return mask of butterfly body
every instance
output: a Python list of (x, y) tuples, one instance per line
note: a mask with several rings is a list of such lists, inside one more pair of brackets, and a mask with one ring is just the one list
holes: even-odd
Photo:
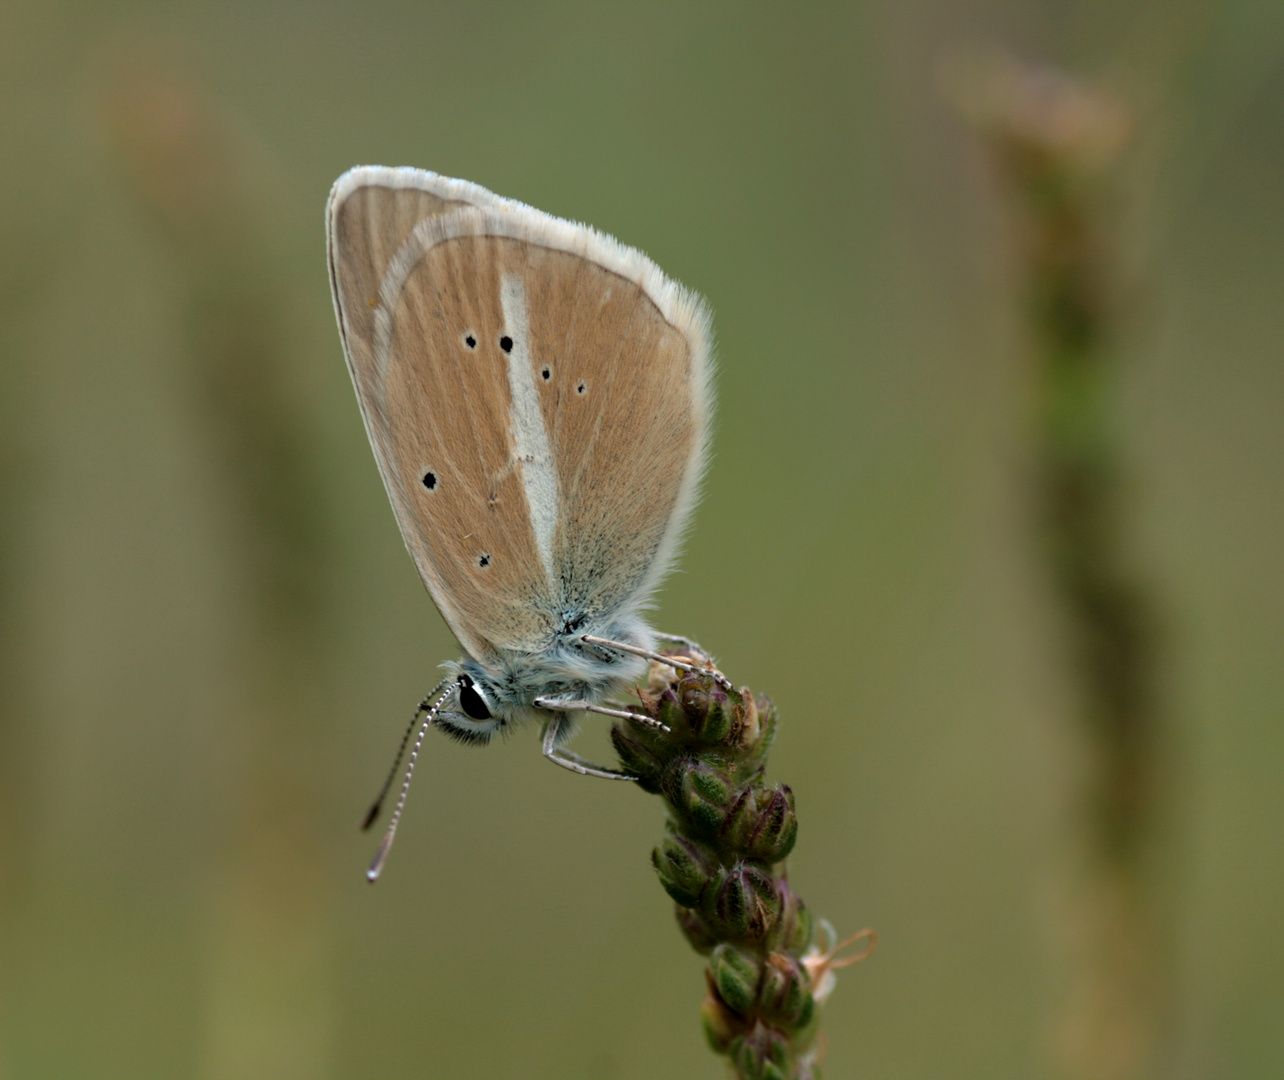
[(645, 652), (654, 650), (654, 635), (641, 614), (673, 559), (704, 468), (711, 394), (708, 314), (700, 300), (666, 277), (646, 256), (590, 229), (493, 195), (481, 187), (420, 170), (362, 167), (345, 173), (333, 186), (327, 210), (330, 275), (341, 338), (372, 449), (407, 547), (426, 586), (464, 650), (435, 714), (438, 725), (463, 741), (480, 742), (524, 720), (546, 724), (545, 753), (570, 735), (569, 711), (615, 696), (643, 673), (646, 661), (631, 653), (584, 642), (586, 635)]
[[(643, 675), (646, 663), (638, 657), (587, 648), (579, 640), (582, 631), (646, 649), (652, 648), (651, 632), (640, 619), (624, 624), (617, 620), (602, 626), (586, 623), (581, 631), (558, 634), (546, 648), (532, 653), (506, 649), (486, 665), (470, 658), (446, 666), (457, 675), (467, 675), (481, 701), (481, 709), (469, 702), (472, 707), (441, 711), (437, 722), (449, 734), (463, 742), (478, 743), (525, 721), (546, 721), (549, 709), (535, 705), (536, 699), (574, 702), (607, 700), (623, 691)], [(567, 723), (561, 732), (559, 742), (568, 739), (575, 729)]]

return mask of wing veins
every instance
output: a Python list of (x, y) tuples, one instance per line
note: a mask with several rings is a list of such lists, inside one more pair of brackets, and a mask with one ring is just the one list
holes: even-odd
[(584, 451), (578, 458), (572, 485), (572, 491), (578, 492), (580, 481), (590, 459), (595, 453), (605, 416), (605, 406), (620, 374), (619, 359), (629, 338), (629, 329), (632, 325), (642, 296), (642, 290), (635, 288), (633, 292), (633, 305), (628, 314), (623, 332), (617, 337), (617, 345), (615, 353), (606, 369), (609, 373), (607, 384), (600, 393), (594, 387), (594, 395), (601, 403), (597, 404), (592, 428)]
[(558, 384), (554, 422), (554, 442), (559, 446), (561, 438), (564, 394), (561, 387), (571, 364), (571, 350), (576, 319), (583, 297), (584, 261), (577, 260), (575, 266), (575, 285), (574, 300), (570, 316), (567, 323), (560, 356), (557, 361), (561, 375)]

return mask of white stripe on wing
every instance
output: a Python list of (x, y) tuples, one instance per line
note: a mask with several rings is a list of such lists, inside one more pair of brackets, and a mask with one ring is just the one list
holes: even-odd
[(512, 340), (512, 347), (508, 354), (508, 374), (510, 393), (510, 425), (515, 458), (521, 470), (535, 542), (550, 587), (555, 587), (553, 576), (553, 542), (558, 518), (559, 496), (557, 474), (550, 449), (532, 366), (529, 339), (529, 327), (524, 284), (517, 274), (504, 274), (501, 283), (501, 299), (506, 333)]

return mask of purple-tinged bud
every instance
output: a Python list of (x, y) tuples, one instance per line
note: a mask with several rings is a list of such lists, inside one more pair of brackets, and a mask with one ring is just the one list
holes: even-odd
[(726, 939), (759, 939), (765, 936), (778, 920), (782, 904), (774, 881), (766, 871), (754, 865), (741, 863), (727, 871), (724, 878), (717, 886), (706, 891), (702, 912), (713, 929)]
[(701, 955), (709, 955), (719, 942), (717, 937), (708, 926), (697, 910), (677, 904), (675, 908), (675, 916), (680, 928), (693, 948)]
[(700, 711), (695, 711), (688, 705), (687, 715), (692, 735), (707, 745), (721, 745), (732, 730), (734, 709), (733, 704), (725, 692), (715, 687), (705, 695), (705, 707)]
[(670, 686), (657, 697), (656, 717), (661, 724), (673, 731), (683, 731), (685, 724), (685, 712), (674, 689)]
[(761, 733), (761, 729), (758, 705), (752, 694), (747, 688), (743, 688), (735, 711), (734, 740), (737, 745), (744, 748), (753, 748), (758, 741)]
[(708, 990), (701, 1009), (702, 1022), (707, 1040), (716, 1053), (723, 1054), (727, 1053), (734, 1039), (743, 1036), (747, 1030), (745, 1020), (730, 1009), (720, 996), (711, 972), (706, 970), (705, 974)]
[(813, 924), (811, 915), (798, 895), (791, 889), (786, 881), (779, 881), (776, 886), (781, 900), (780, 914), (764, 942), (768, 949), (786, 952), (800, 956), (811, 944), (813, 936)]
[(748, 787), (743, 790), (727, 817), (723, 829), (723, 837), (741, 856), (757, 859), (770, 864), (783, 860), (793, 848), (797, 835), (797, 821), (792, 790), (783, 784), (773, 789)]
[(763, 966), (758, 996), (758, 1011), (766, 1020), (784, 1028), (797, 1029), (805, 1027), (812, 1017), (816, 1005), (810, 990), (810, 979), (805, 968), (794, 958), (780, 952), (770, 952)]
[(694, 907), (699, 903), (712, 874), (718, 867), (717, 856), (701, 845), (671, 831), (653, 851), (652, 860), (663, 887), (677, 903), (686, 907)]
[(611, 739), (624, 770), (636, 777), (639, 784), (645, 791), (657, 795), (660, 791), (660, 778), (663, 772), (665, 762), (648, 743), (647, 732), (638, 724), (631, 722), (627, 724), (617, 723), (611, 728)]
[(738, 1076), (746, 1080), (791, 1080), (790, 1063), (792, 1056), (787, 1038), (781, 1033), (762, 1023), (757, 1023), (747, 1035), (732, 1040), (729, 1053), (736, 1067)]
[(758, 959), (748, 952), (725, 943), (716, 948), (711, 956), (710, 971), (714, 985), (721, 999), (734, 1012), (744, 1016), (749, 1013), (758, 994), (759, 981), (762, 974)]
[(710, 765), (694, 759), (688, 759), (675, 764), (677, 792), (673, 801), (678, 810), (687, 818), (696, 831), (711, 838), (719, 836), (732, 795), (731, 779), (726, 774)]
[(773, 743), (776, 733), (778, 715), (774, 705), (767, 696), (754, 697), (746, 687), (741, 694), (743, 721), (733, 735), (731, 741), (748, 752), (750, 760), (764, 761)]
[[(687, 675), (678, 685), (681, 705), (683, 709), (688, 729), (695, 728), (709, 708), (709, 694), (708, 689), (713, 681)], [(691, 723), (694, 718), (697, 724)]]

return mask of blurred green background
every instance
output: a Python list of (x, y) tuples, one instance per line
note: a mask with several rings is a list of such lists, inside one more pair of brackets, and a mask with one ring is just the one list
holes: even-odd
[[(1179, 1000), (1169, 1075), (1180, 1079), (1284, 1076), (1284, 560), (1284, 7), (1272, 2), (942, 2), (841, 4), (128, 3), (6, 0), (0, 17), (0, 663), (0, 1078), (716, 1077), (697, 1024), (702, 979), (648, 863), (662, 811), (642, 793), (574, 777), (541, 760), (533, 731), (481, 752), (430, 739), (390, 868), (375, 890), (362, 877), (375, 840), (356, 831), (413, 706), (457, 651), (401, 547), (345, 373), (326, 282), (322, 210), (332, 179), (352, 164), (422, 165), (611, 232), (711, 299), (721, 359), (715, 460), (681, 567), (662, 595), (657, 623), (710, 645), (730, 675), (774, 696), (784, 720), (771, 771), (796, 789), (802, 829), (790, 876), (811, 907), (847, 932), (872, 924), (882, 939), (874, 958), (844, 974), (826, 1010), (829, 1077), (1046, 1077), (1062, 975), (1056, 914), (1078, 758), (1073, 698), (1028, 508), (1030, 387), (1003, 190), (941, 90), (940, 67), (954, 51), (985, 41), (1105, 82), (1137, 103), (1138, 138), (1119, 185), (1127, 223), (1117, 238), (1131, 298), (1117, 397), (1137, 551), (1165, 618), (1165, 693), (1181, 759), (1173, 876)], [(576, 747), (606, 756), (604, 727)]]

